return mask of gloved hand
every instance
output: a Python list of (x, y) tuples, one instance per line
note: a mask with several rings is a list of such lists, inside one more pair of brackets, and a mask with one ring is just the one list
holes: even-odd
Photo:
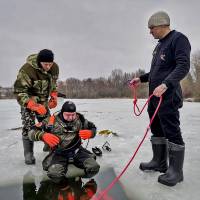
[(44, 133), (42, 136), (42, 140), (52, 148), (59, 144), (60, 140), (56, 135), (49, 133)]
[(93, 132), (90, 130), (84, 129), (86, 130), (81, 130), (79, 131), (79, 135), (81, 139), (88, 139), (92, 137), (93, 136)]
[(48, 107), (51, 109), (56, 107), (57, 105), (57, 97), (58, 93), (55, 91), (53, 91), (53, 93), (52, 91), (50, 95), (51, 97), (48, 103)]
[(45, 115), (47, 112), (47, 111), (44, 105), (40, 104), (37, 104), (34, 100), (30, 99), (27, 103), (27, 108), (31, 110), (36, 112), (41, 115)]

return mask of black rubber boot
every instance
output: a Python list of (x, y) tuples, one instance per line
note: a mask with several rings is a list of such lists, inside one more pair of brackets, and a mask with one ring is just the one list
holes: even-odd
[(153, 155), (153, 157), (151, 161), (146, 163), (141, 163), (139, 168), (143, 171), (148, 170), (150, 170), (162, 172), (166, 172), (167, 168), (168, 168), (167, 161), (167, 140), (163, 137), (153, 137), (152, 135), (151, 139)]
[(158, 177), (158, 182), (159, 182), (165, 185), (169, 186), (173, 186), (177, 184), (179, 182), (183, 181), (183, 167), (184, 157), (185, 147), (184, 145), (180, 145), (173, 143), (169, 142), (169, 167), (166, 173)]
[(28, 139), (23, 138), (22, 140), (23, 140), (24, 153), (25, 161), (26, 164), (29, 165), (35, 164), (35, 158), (33, 154), (33, 149), (34, 145), (33, 141), (31, 141)]

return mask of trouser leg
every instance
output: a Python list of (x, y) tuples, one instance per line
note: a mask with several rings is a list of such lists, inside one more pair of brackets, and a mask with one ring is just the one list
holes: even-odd
[(159, 115), (160, 120), (165, 134), (165, 136), (168, 140), (170, 142), (181, 145), (184, 145), (184, 143), (181, 132), (180, 127), (180, 123), (179, 116), (180, 118), (179, 111), (177, 110), (173, 110), (175, 111), (168, 112), (164, 110), (165, 111), (160, 112)]
[(25, 108), (22, 108), (21, 111), (21, 117), (23, 126), (22, 131), (22, 138), (24, 151), (25, 163), (30, 165), (31, 164), (35, 164), (35, 159), (33, 151), (34, 145), (33, 141), (30, 141), (28, 137), (28, 132), (35, 123), (35, 117), (34, 113)]
[(51, 157), (50, 163), (47, 170), (47, 175), (52, 181), (56, 183), (60, 183), (62, 181), (66, 178), (65, 175), (67, 171), (68, 159), (66, 156), (58, 155), (54, 153)]
[[(180, 125), (180, 117), (178, 107), (178, 105), (174, 105), (172, 100), (171, 97), (166, 97), (168, 98), (164, 98), (159, 110), (156, 116), (153, 121), (152, 125), (151, 126), (151, 131), (153, 135), (153, 136), (160, 137), (167, 137), (165, 138), (169, 140), (167, 141), (177, 144), (184, 145), (183, 139), (181, 134)], [(149, 102), (148, 109), (149, 116), (150, 118), (152, 117), (158, 103), (158, 99), (157, 98), (153, 98), (153, 100)]]
[(90, 178), (97, 174), (99, 172), (100, 166), (96, 161), (95, 158), (94, 154), (87, 150), (82, 147), (80, 147), (79, 151), (77, 153), (74, 158), (74, 162), (75, 166), (76, 166), (85, 170), (85, 175), (81, 177), (86, 178)]

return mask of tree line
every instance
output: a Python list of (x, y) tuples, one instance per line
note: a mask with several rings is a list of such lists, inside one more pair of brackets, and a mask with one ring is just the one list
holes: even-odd
[[(91, 78), (80, 80), (76, 78), (69, 78), (65, 81), (60, 81), (58, 82), (58, 86), (59, 92), (65, 94), (67, 98), (127, 98), (132, 97), (132, 93), (129, 87), (128, 88), (128, 83), (134, 76), (138, 76), (145, 73), (145, 71), (141, 69), (139, 69), (135, 72), (131, 73), (124, 72), (120, 69), (114, 69), (108, 78), (104, 78), (102, 77), (93, 79)], [(139, 98), (143, 98), (147, 96), (147, 93), (148, 89), (146, 85), (147, 84), (145, 84), (140, 87)]]
[(200, 101), (200, 51), (198, 50), (192, 55), (191, 64), (191, 69), (187, 76), (186, 77), (181, 83), (181, 84), (183, 91), (183, 96), (186, 98), (193, 98), (195, 102), (196, 101)]
[[(133, 77), (137, 77), (145, 73), (145, 70), (141, 69), (130, 73), (124, 72), (120, 69), (114, 69), (111, 73), (107, 78), (102, 77), (96, 78), (89, 78), (81, 80), (74, 78), (69, 78), (64, 81), (58, 81), (58, 89), (59, 95), (68, 98), (132, 98), (132, 92), (128, 86), (128, 81), (132, 79)], [(191, 63), (191, 69), (185, 79), (181, 81), (181, 85), (183, 90), (183, 97), (196, 101), (200, 101), (200, 51), (196, 51), (192, 56)], [(5, 98), (14, 98), (13, 91), (13, 87), (9, 88), (4, 88), (0, 87), (0, 99)], [(148, 95), (148, 84), (142, 84), (137, 92), (138, 98), (146, 98)]]
[[(91, 78), (80, 80), (76, 78), (69, 78), (64, 81), (58, 81), (58, 89), (60, 93), (66, 95), (67, 98), (132, 98), (132, 92), (128, 86), (128, 81), (132, 79), (133, 77), (137, 77), (145, 73), (145, 70), (139, 69), (135, 72), (130, 73), (124, 72), (120, 69), (114, 69), (111, 73), (107, 78), (102, 77), (93, 79)], [(181, 85), (183, 90), (183, 98), (190, 98), (200, 102), (200, 51), (196, 51), (192, 56), (191, 63), (191, 69), (185, 79), (181, 81)], [(146, 98), (148, 95), (148, 84), (141, 84), (139, 89), (137, 93), (138, 98)]]

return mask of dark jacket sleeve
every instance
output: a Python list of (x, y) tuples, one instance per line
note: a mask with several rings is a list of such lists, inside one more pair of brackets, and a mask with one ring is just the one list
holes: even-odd
[(144, 74), (139, 77), (141, 82), (148, 82), (149, 77), (149, 73), (146, 73)]
[(93, 132), (93, 136), (92, 137), (93, 139), (96, 135), (96, 130), (97, 130), (95, 125), (93, 125), (95, 124), (90, 121), (88, 121), (88, 129), (92, 131)]
[(189, 42), (186, 36), (182, 35), (181, 36), (177, 38), (174, 42), (174, 47), (175, 65), (176, 65), (173, 71), (167, 76), (163, 82), (164, 83), (166, 84), (168, 88), (173, 88), (177, 86), (182, 79), (186, 76), (189, 71), (190, 67), (190, 55), (191, 47)]
[(89, 121), (86, 119), (85, 118), (82, 114), (78, 113), (80, 119), (82, 123), (82, 129), (86, 129), (91, 130), (93, 134), (92, 138), (93, 138), (97, 135), (96, 134), (97, 129), (94, 123), (90, 121)]

